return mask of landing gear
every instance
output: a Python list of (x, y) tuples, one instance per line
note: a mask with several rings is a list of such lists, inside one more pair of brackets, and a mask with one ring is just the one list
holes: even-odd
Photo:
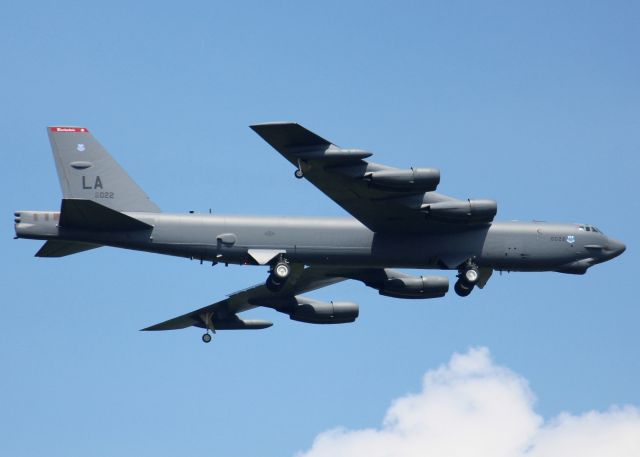
[(279, 259), (272, 268), (266, 282), (266, 286), (270, 291), (275, 292), (279, 291), (284, 285), (291, 272), (291, 267), (288, 261), (284, 257), (280, 257)]
[(294, 176), (298, 179), (302, 179), (304, 176), (304, 172), (302, 168), (302, 162), (299, 158), (298, 161), (298, 169), (294, 172)]
[(460, 280), (455, 283), (454, 288), (454, 292), (455, 290), (456, 294), (462, 297), (465, 297), (469, 295), (473, 289), (474, 285), (468, 285)]
[(479, 272), (477, 268), (475, 266), (471, 268), (464, 271), (464, 281), (468, 283), (474, 285), (476, 284), (479, 278)]
[(267, 279), (265, 284), (268, 290), (272, 292), (277, 292), (281, 290), (284, 284), (283, 282), (279, 282), (271, 275), (269, 275)]
[(280, 259), (273, 268), (271, 274), (277, 279), (282, 281), (286, 280), (290, 273), (291, 269), (290, 265), (285, 259)]
[(202, 340), (205, 344), (211, 342), (212, 338), (211, 331), (214, 335), (216, 332), (212, 321), (213, 315), (212, 313), (204, 313), (200, 315), (200, 317), (206, 330), (206, 333), (202, 335)]
[(467, 261), (459, 270), (458, 279), (454, 286), (454, 290), (459, 296), (464, 297), (468, 296), (470, 294), (477, 283), (480, 277), (478, 266), (471, 261)]

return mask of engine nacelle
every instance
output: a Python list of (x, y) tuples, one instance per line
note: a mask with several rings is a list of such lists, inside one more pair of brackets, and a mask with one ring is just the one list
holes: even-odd
[(485, 222), (491, 222), (497, 213), (497, 204), (495, 200), (483, 199), (469, 199), (465, 201), (459, 200), (423, 204), (421, 209), (428, 217), (445, 221), (464, 221), (480, 223)]
[(297, 304), (288, 310), (288, 314), (292, 320), (308, 323), (319, 324), (337, 324), (354, 322), (359, 314), (359, 308), (356, 303), (348, 302), (324, 302), (300, 297), (296, 297)]
[(431, 168), (412, 168), (405, 170), (384, 170), (367, 173), (364, 178), (369, 182), (372, 187), (388, 190), (407, 191), (421, 191), (428, 192), (436, 189), (440, 181), (440, 170)]
[(449, 281), (447, 277), (439, 276), (418, 276), (416, 277), (403, 277), (386, 279), (378, 291), (382, 295), (398, 298), (422, 299), (443, 297), (448, 291), (449, 287)]

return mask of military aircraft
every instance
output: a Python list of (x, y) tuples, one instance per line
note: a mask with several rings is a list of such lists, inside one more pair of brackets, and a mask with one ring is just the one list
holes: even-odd
[(261, 305), (286, 314), (293, 320), (320, 325), (354, 322), (360, 311), (356, 303), (337, 301), (324, 302), (300, 295), (348, 279), (358, 280), (385, 296), (415, 299), (443, 297), (450, 289), (447, 276), (414, 276), (391, 268), (453, 270), (458, 271), (454, 289), (459, 296), (468, 296), (475, 287), (484, 288), (493, 271), (551, 271), (582, 275), (592, 266), (618, 256), (625, 250), (624, 244), (609, 237), (593, 225), (537, 222), (496, 222), (497, 202), (485, 199), (457, 199), (435, 192), (441, 178), (438, 168), (399, 169), (367, 161), (372, 153), (362, 149), (342, 148), (295, 123), (265, 123), (250, 127), (295, 167), (295, 178), (306, 179), (349, 213), (353, 218), (252, 216), (163, 213), (96, 140), (87, 128), (56, 126), (47, 129), (63, 194), (60, 211), (15, 211), (15, 238), (47, 240), (35, 255), (39, 257), (61, 257), (104, 246), (109, 246), (183, 257), (215, 263), (268, 266), (266, 282), (229, 295), (226, 299), (142, 330), (172, 330), (193, 326), (205, 329), (202, 340), (209, 343), (215, 330), (262, 329), (273, 325), (265, 320), (242, 320), (238, 314)]

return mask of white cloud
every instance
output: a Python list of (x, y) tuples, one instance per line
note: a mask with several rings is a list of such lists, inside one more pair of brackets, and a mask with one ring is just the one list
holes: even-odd
[(380, 429), (350, 430), (339, 428), (320, 433), (308, 451), (299, 453), (297, 457), (434, 457), (566, 457), (570, 456), (591, 457), (640, 457), (640, 410), (634, 407), (612, 408), (605, 412), (592, 411), (578, 416), (564, 413), (547, 422), (533, 411), (534, 397), (524, 378), (506, 368), (494, 364), (487, 348), (474, 348), (463, 354), (454, 354), (447, 365), (428, 372), (424, 378), (422, 391), (396, 399), (387, 412)]

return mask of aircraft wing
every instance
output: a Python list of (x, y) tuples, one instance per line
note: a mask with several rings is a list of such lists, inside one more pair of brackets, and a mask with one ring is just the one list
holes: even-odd
[(267, 321), (257, 320), (243, 320), (238, 317), (238, 313), (252, 309), (259, 306), (276, 307), (292, 300), (296, 295), (314, 290), (340, 282), (348, 278), (337, 277), (329, 269), (318, 267), (311, 267), (305, 268), (300, 264), (293, 264), (290, 276), (280, 292), (270, 292), (264, 283), (233, 293), (225, 299), (202, 308), (155, 325), (142, 329), (143, 331), (170, 330), (180, 329), (192, 326), (205, 328), (209, 325), (218, 330), (259, 329), (270, 327), (272, 323)]
[(471, 226), (485, 225), (493, 220), (497, 210), (495, 200), (460, 200), (433, 192), (441, 180), (438, 169), (422, 168), (399, 169), (366, 161), (373, 153), (360, 149), (344, 149), (295, 123), (269, 123), (250, 126), (254, 131), (298, 168), (296, 176), (302, 175), (349, 213), (374, 232), (404, 232), (433, 233), (465, 230)]

